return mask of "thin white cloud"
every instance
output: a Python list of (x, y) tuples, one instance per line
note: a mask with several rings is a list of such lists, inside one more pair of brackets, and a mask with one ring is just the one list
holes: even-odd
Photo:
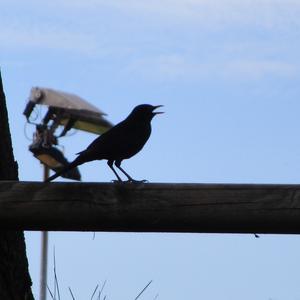
[(298, 73), (298, 66), (294, 64), (286, 62), (275, 60), (239, 60), (235, 61), (227, 62), (224, 69), (227, 69), (229, 74), (234, 75), (237, 77), (260, 80), (264, 77), (272, 76), (283, 77), (292, 77)]
[[(219, 28), (223, 26), (234, 25), (239, 25), (262, 26), (266, 28), (284, 28), (293, 25), (300, 24), (300, 1), (296, 0), (154, 0), (150, 1), (146, 0), (91, 0), (87, 1), (83, 0), (54, 0), (50, 1), (43, 1), (43, 8), (50, 9), (58, 14), (75, 13), (81, 13), (86, 10), (95, 15), (101, 15), (102, 8), (109, 8), (128, 14), (142, 17), (153, 23), (157, 22), (162, 23), (170, 22), (179, 23), (197, 23), (208, 28)], [(36, 0), (27, 0), (25, 6), (31, 5), (35, 7), (40, 6), (40, 1)], [(19, 1), (15, 0), (1, 0), (11, 5), (14, 3), (20, 5)]]
[[(104, 7), (112, 8), (131, 15), (140, 16), (149, 20), (154, 23), (157, 22), (161, 23), (170, 22), (180, 23), (185, 22), (189, 23), (191, 22), (200, 24), (208, 28), (212, 28), (230, 25), (251, 25), (262, 26), (266, 28), (271, 28), (285, 27), (297, 24), (300, 25), (300, 1), (296, 0), (198, 0), (154, 0), (150, 1), (146, 0), (91, 0), (87, 1), (83, 0), (54, 0), (46, 2), (46, 5), (55, 9), (59, 8), (74, 11), (90, 10), (96, 14), (101, 12)], [(36, 0), (31, 0), (31, 2), (40, 3)]]
[[(180, 78), (185, 79), (219, 76), (223, 78), (234, 77), (257, 79), (268, 75), (285, 76), (293, 76), (298, 68), (290, 63), (289, 54), (290, 50), (279, 45), (280, 40), (270, 41), (265, 42), (262, 49), (260, 33), (270, 29), (293, 28), (293, 33), (300, 24), (300, 1), (286, 0), (156, 0), (149, 1), (143, 0), (113, 0), (109, 1), (99, 0), (60, 0), (44, 1), (42, 9), (37, 0), (28, 0), (25, 4), (37, 7), (37, 11), (31, 15), (20, 18), (8, 16), (1, 17), (0, 11), (0, 44), (4, 47), (9, 47), (15, 49), (28, 48), (56, 50), (96, 57), (107, 55), (114, 57), (124, 56), (124, 63), (121, 67), (127, 72), (133, 72), (145, 76), (171, 80)], [(255, 28), (251, 43), (247, 37), (247, 33), (240, 32), (236, 39), (224, 41), (223, 36), (218, 36), (207, 39), (203, 37), (189, 45), (190, 38), (181, 42), (172, 37), (156, 34), (159, 23), (169, 27), (171, 21), (181, 26), (173, 28), (169, 32), (176, 32), (181, 30), (182, 26), (189, 26), (181, 31), (188, 33), (194, 32), (192, 36), (201, 36), (201, 32), (219, 29), (223, 30), (227, 25), (235, 28), (244, 25)], [(122, 26), (111, 26), (123, 15), (133, 15), (142, 22), (158, 25), (152, 31), (151, 26), (147, 27), (147, 33), (138, 27), (136, 22), (127, 27), (123, 30)], [(107, 20), (104, 25), (100, 15), (107, 13), (107, 9), (120, 12), (117, 16), (112, 14), (113, 20)], [(9, 6), (20, 2), (16, 0), (1, 0)], [(49, 15), (55, 19), (41, 17), (41, 9), (45, 17)], [(262, 32), (256, 30), (263, 26)], [(168, 52), (175, 53), (170, 55), (163, 54)], [(226, 32), (230, 34), (231, 30), (227, 28)], [(107, 33), (105, 25), (109, 24)]]
[(226, 60), (202, 62), (195, 62), (180, 55), (172, 54), (170, 55), (163, 55), (155, 57), (139, 59), (132, 62), (128, 68), (127, 72), (150, 79), (165, 81), (179, 80), (188, 81), (195, 81), (216, 78), (228, 80), (236, 79), (239, 80), (260, 80), (270, 76), (281, 77), (292, 77), (298, 74), (299, 68), (298, 66), (287, 62), (276, 60), (243, 59), (235, 60)]
[[(8, 9), (6, 14), (0, 15), (0, 45), (7, 45), (33, 47), (42, 47), (52, 49), (59, 49), (92, 55), (100, 49), (105, 52), (114, 51), (110, 46), (130, 48), (130, 45), (120, 45), (119, 40), (113, 41), (115, 33), (111, 32), (112, 37), (107, 36), (104, 31), (101, 20), (101, 15), (108, 12), (103, 8), (117, 10), (123, 14), (129, 14), (141, 19), (144, 24), (154, 23), (159, 29), (159, 23), (168, 27), (170, 22), (177, 23), (179, 31), (184, 25), (186, 31), (202, 33), (226, 28), (227, 25), (237, 29), (241, 25), (246, 25), (252, 28), (263, 27), (269, 29), (281, 30), (285, 28), (295, 28), (300, 25), (300, 1), (292, 0), (171, 0), (113, 0), (109, 1), (99, 0), (60, 0), (44, 1), (41, 8), (39, 0), (29, 0), (22, 5), (31, 6), (36, 10), (30, 15), (15, 16), (8, 13), (12, 10)], [(126, 32), (130, 38), (129, 31), (133, 31), (133, 36), (139, 35), (141, 40), (143, 34), (135, 24), (128, 27)], [(2, 6), (10, 7), (16, 4), (21, 5), (18, 0), (2, 0)], [(44, 20), (40, 15), (51, 16)], [(107, 44), (103, 47), (103, 37)], [(71, 20), (69, 25), (65, 19)], [(115, 18), (112, 22), (118, 22)], [(14, 22), (16, 26), (11, 26)]]
[(57, 50), (62, 50), (82, 54), (93, 55), (96, 50), (96, 45), (94, 39), (90, 36), (72, 31), (67, 31), (60, 28), (49, 27), (45, 28), (34, 26), (22, 26), (22, 24), (13, 24), (16, 26), (5, 26), (0, 28), (0, 43), (3, 49), (5, 47), (18, 49), (18, 47), (29, 48)]

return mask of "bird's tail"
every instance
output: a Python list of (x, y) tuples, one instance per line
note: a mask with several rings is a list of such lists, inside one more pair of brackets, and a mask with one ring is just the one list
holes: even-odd
[(66, 166), (47, 179), (46, 178), (45, 182), (49, 182), (55, 179), (63, 174), (68, 171), (80, 165), (87, 161), (86, 160), (84, 156), (85, 155), (79, 155), (74, 161), (70, 163)]

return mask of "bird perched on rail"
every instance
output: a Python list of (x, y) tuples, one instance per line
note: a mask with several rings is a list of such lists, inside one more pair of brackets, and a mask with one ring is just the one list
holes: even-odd
[(117, 178), (119, 182), (123, 181), (114, 168), (114, 164), (128, 179), (129, 182), (136, 182), (121, 166), (122, 160), (130, 158), (139, 152), (143, 147), (149, 138), (151, 133), (151, 121), (155, 115), (163, 113), (161, 112), (155, 112), (156, 109), (162, 106), (162, 105), (153, 106), (148, 104), (143, 104), (135, 107), (126, 119), (119, 123), (109, 130), (97, 138), (84, 150), (78, 153), (79, 155), (75, 160), (66, 166), (66, 167), (47, 179), (46, 182), (49, 182), (63, 174), (63, 173), (84, 163), (96, 160), (101, 160), (105, 159)]

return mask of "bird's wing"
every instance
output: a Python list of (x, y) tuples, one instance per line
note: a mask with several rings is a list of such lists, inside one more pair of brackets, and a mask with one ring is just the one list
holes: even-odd
[(137, 126), (129, 122), (123, 121), (115, 126), (111, 129), (100, 136), (91, 143), (87, 148), (87, 149), (79, 153), (81, 155), (87, 156), (91, 159), (115, 159), (126, 158), (130, 157), (140, 151), (150, 135), (151, 129), (145, 128), (145, 132), (143, 126)]
[(88, 146), (86, 150), (79, 152), (79, 154), (86, 153), (84, 152), (94, 153), (99, 155), (106, 156), (112, 153), (117, 149), (123, 144), (126, 143), (127, 135), (127, 134), (130, 130), (130, 129), (126, 123), (122, 122), (112, 128), (108, 131), (104, 133), (97, 138)]

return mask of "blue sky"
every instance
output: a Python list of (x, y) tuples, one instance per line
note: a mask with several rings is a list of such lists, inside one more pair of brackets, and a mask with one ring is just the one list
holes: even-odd
[[(77, 94), (106, 112), (114, 124), (121, 120), (139, 103), (164, 104), (166, 113), (154, 119), (152, 137), (141, 153), (123, 165), (133, 177), (155, 182), (300, 183), (299, 99), (300, 2), (295, 0), (225, 1), (187, 0), (122, 1), (78, 0), (29, 1), (0, 0), (0, 64), (7, 98), (13, 142), (21, 180), (41, 180), (42, 168), (27, 150), (29, 142), (24, 134), (25, 119), (22, 114), (32, 86), (48, 87)], [(109, 299), (133, 299), (148, 281), (154, 280), (142, 299), (153, 299), (158, 292), (160, 299), (227, 299), (300, 300), (300, 289), (298, 281), (300, 241), (298, 236), (266, 236), (256, 239), (251, 235), (161, 234), (119, 234), (97, 233), (94, 241), (92, 233), (51, 233), (50, 238), (50, 254), (55, 244), (57, 259), (57, 267), (64, 299), (71, 299), (67, 289), (70, 285), (78, 299), (88, 299), (97, 283), (107, 280), (106, 292)], [(27, 232), (26, 236), (34, 293), (38, 295), (40, 233)], [(80, 167), (84, 181), (110, 181), (114, 176), (104, 162), (94, 162)], [(96, 136), (78, 133), (60, 141), (68, 158), (73, 159), (76, 153), (86, 147)], [(34, 129), (27, 125), (25, 130), (29, 137)]]

